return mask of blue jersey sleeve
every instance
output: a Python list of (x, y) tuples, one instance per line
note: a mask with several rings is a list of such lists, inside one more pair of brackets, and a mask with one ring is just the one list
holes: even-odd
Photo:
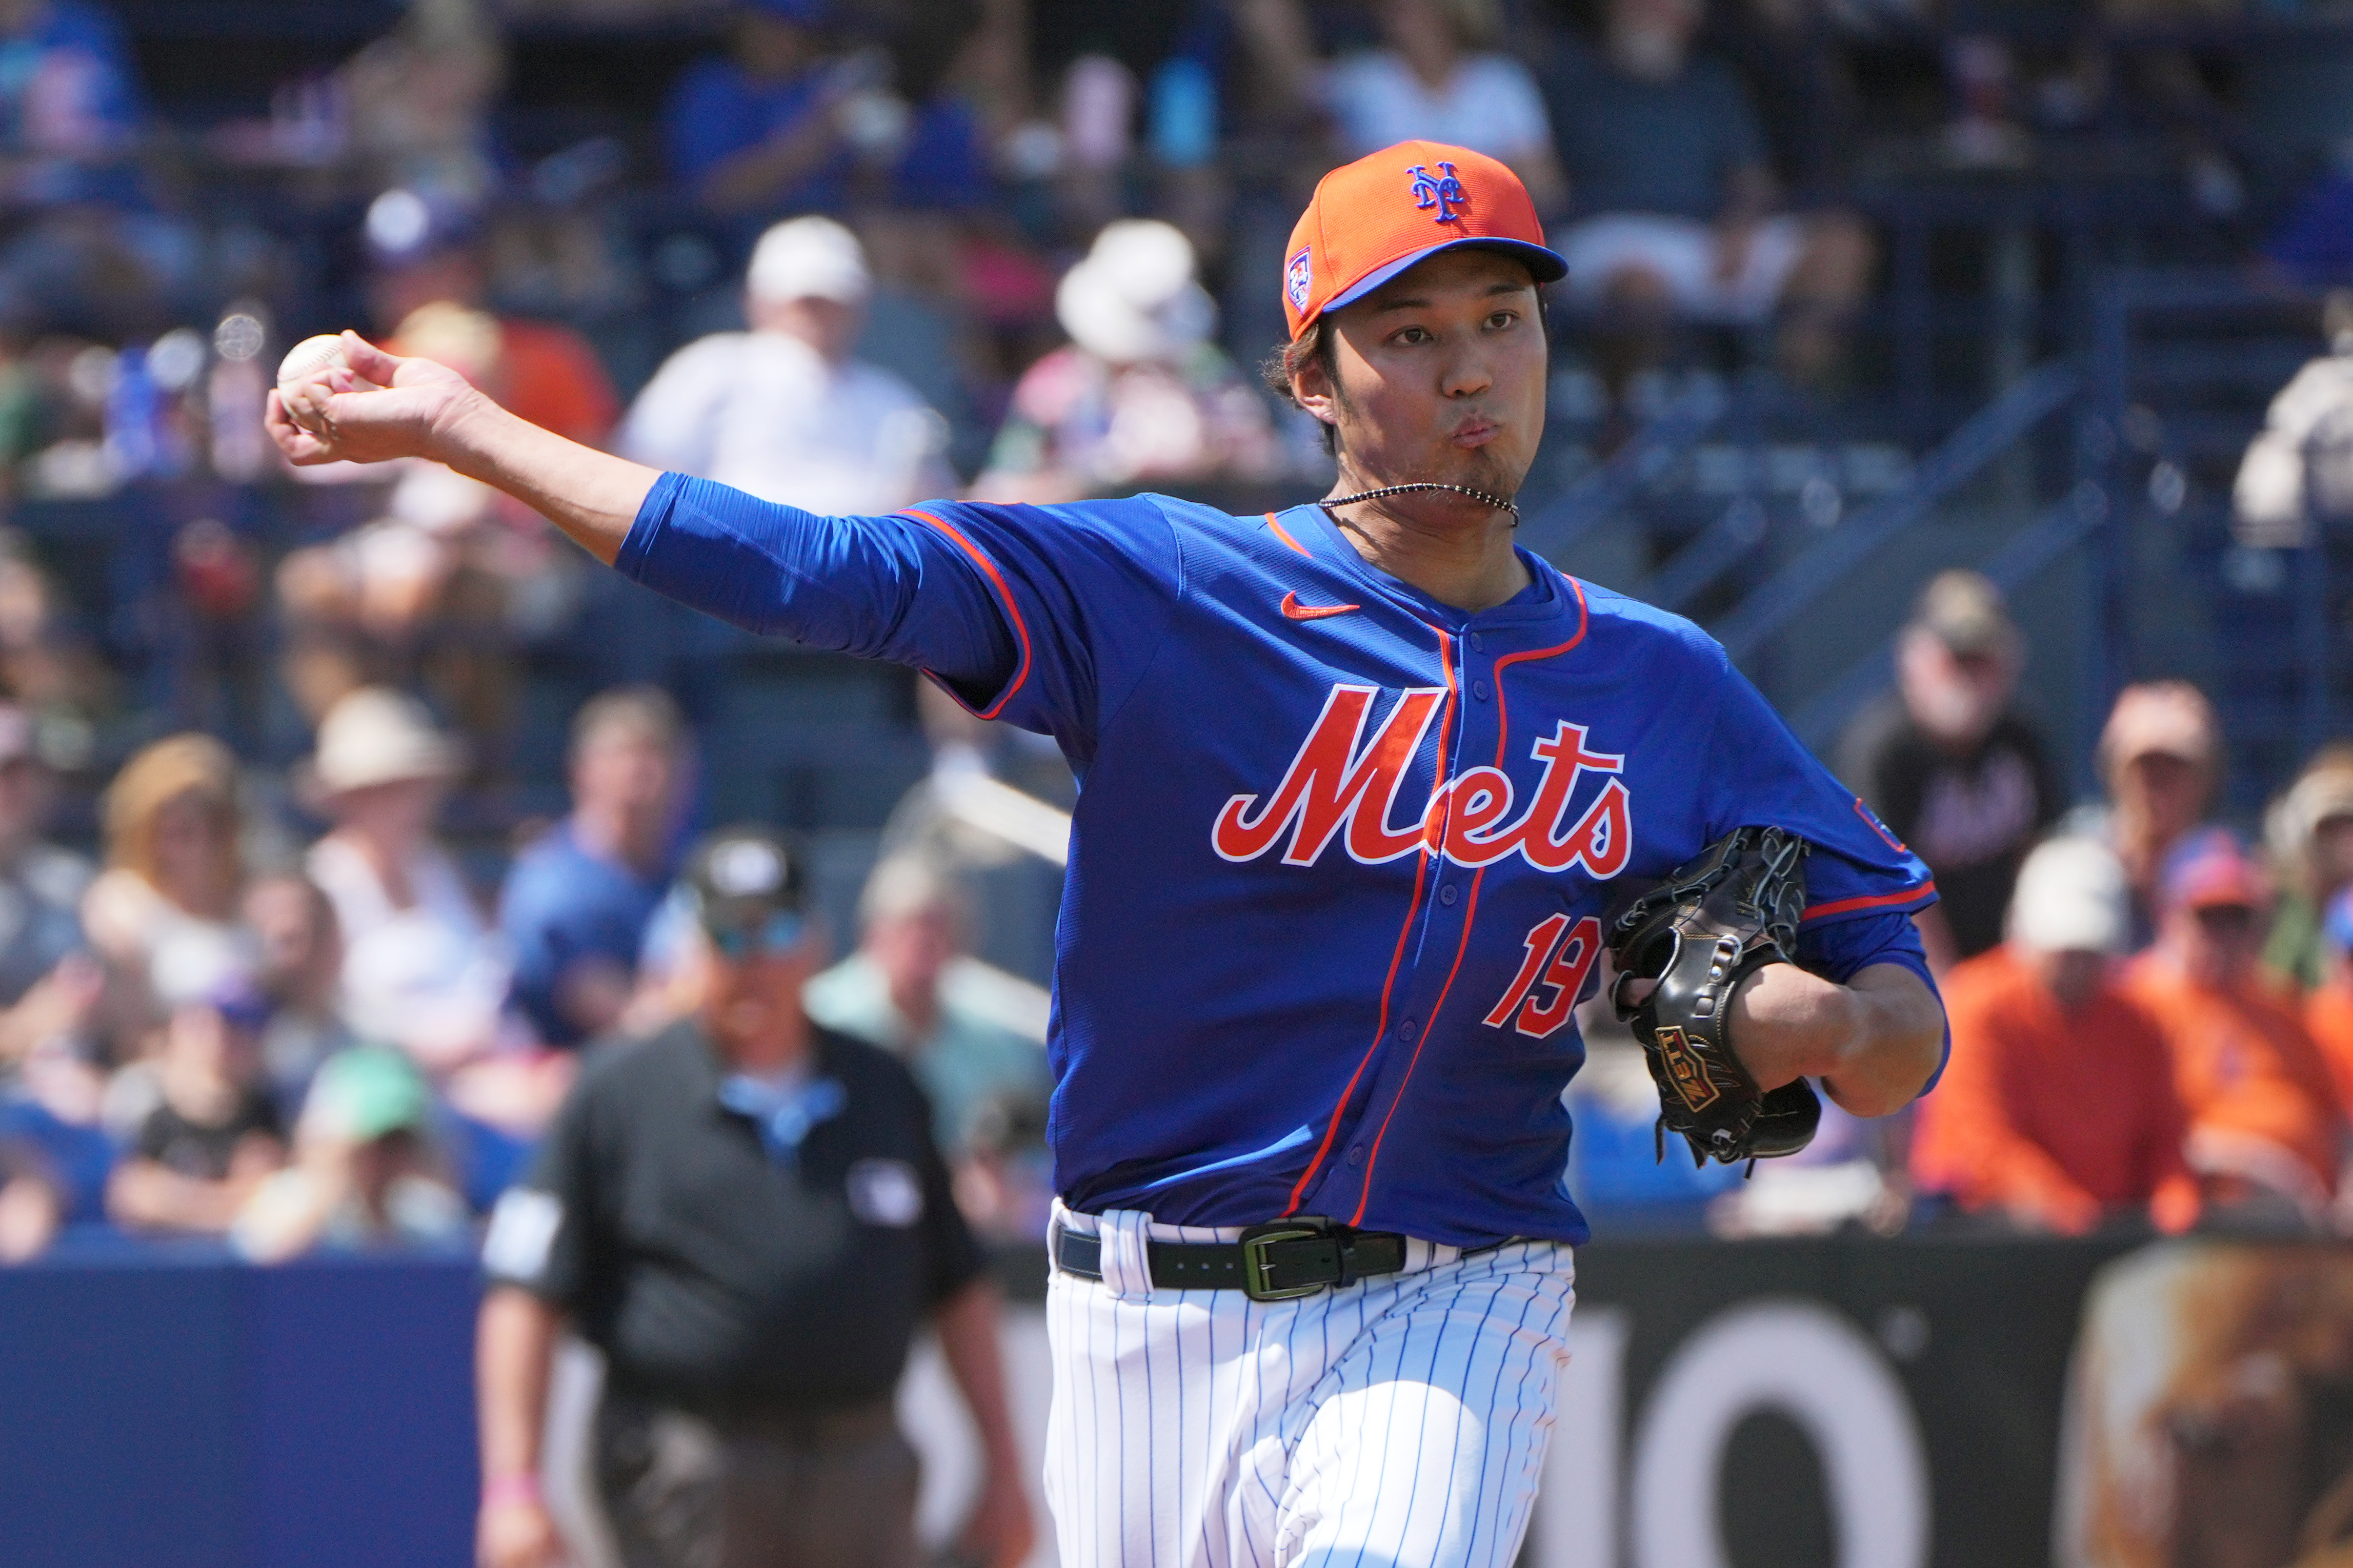
[(1798, 953), (1804, 967), (1839, 984), (1846, 984), (1865, 968), (1890, 963), (1915, 971), (1935, 988), (1918, 931), (1908, 914), (1881, 912), (1820, 923), (1802, 931)]
[(957, 686), (991, 690), (1008, 680), (1018, 663), (1016, 640), (981, 576), (935, 532), (910, 516), (826, 517), (765, 501), (717, 483), (666, 473), (649, 493), (614, 563), (624, 574), (674, 599), (754, 633), (788, 636), (809, 646), (915, 665)]
[[(1936, 900), (1936, 889), (1926, 866), (1807, 750), (1750, 682), (1726, 661), (1719, 685), (1719, 704), (1708, 748), (1707, 819), (1710, 841), (1742, 826), (1777, 826), (1800, 835), (1815, 847), (1805, 863), (1809, 902), (1800, 928), (1799, 958), (1805, 966), (1841, 984), (1874, 964), (1892, 963), (1912, 970), (1935, 992), (1936, 988), (1911, 915)], [(1942, 1071), (1942, 1059), (1923, 1092), (1934, 1087)], [(1949, 1028), (1943, 1047), (1949, 1056)]]
[(1176, 528), (1152, 497), (1049, 508), (936, 502), (885, 517), (824, 517), (755, 499), (723, 486), (670, 474), (650, 490), (614, 564), (627, 575), (686, 604), (754, 632), (785, 635), (808, 645), (915, 666), (978, 714), (1056, 736), (1076, 764), (1092, 757), (1094, 738), (1150, 662), (1183, 584)]
[(1809, 897), (1803, 929), (1876, 914), (1910, 914), (1935, 901), (1936, 889), (1926, 865), (1889, 832), (1870, 810), (1803, 746), (1754, 686), (1726, 661), (1718, 688), (1718, 708), (1708, 744), (1704, 811), (1709, 842), (1743, 826), (1777, 826), (1808, 839), (1815, 848), (1805, 863)]

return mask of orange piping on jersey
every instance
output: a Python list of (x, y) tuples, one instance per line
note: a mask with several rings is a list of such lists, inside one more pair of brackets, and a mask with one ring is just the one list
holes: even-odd
[[(1386, 1131), (1407, 1090), (1424, 1046), (1441, 1011), (1465, 955), (1473, 926), (1484, 868), (1475, 871), (1466, 902), (1462, 932), (1454, 963), (1424, 1026), (1407, 1070), (1368, 1153), (1358, 1205), (1348, 1223), (1353, 1226), (1361, 1222), (1368, 1201), (1372, 1181)], [(1508, 728), (1502, 672), (1511, 664), (1562, 655), (1578, 646), (1586, 634), (1589, 618), (1580, 585), (1563, 574), (1575, 591), (1579, 609), (1579, 627), (1568, 642), (1548, 648), (1500, 656), (1494, 664), (1494, 682), (1499, 721), (1499, 742), (1495, 765), (1501, 770), (1507, 749)], [(1450, 795), (1446, 811), (1451, 815), (1452, 800)], [(1441, 823), (1440, 843), (1444, 843), (1444, 828)]]
[[(982, 720), (995, 720), (1028, 679), (1031, 663), (1031, 644), (1026, 623), (1014, 598), (995, 563), (962, 532), (934, 514), (910, 508), (907, 514), (934, 526), (959, 546), (979, 567), (1003, 602), (1017, 636), (1020, 654), (1015, 676), (995, 703), (985, 710), (973, 710), (957, 700)], [(952, 698), (956, 696), (952, 689), (943, 687)]]
[(1936, 893), (1936, 887), (1932, 879), (1906, 889), (1881, 895), (1860, 896), (1812, 906), (1802, 911), (1801, 921), (1810, 921), (1835, 914), (1910, 902)]
[(1499, 721), (1499, 737), (1495, 765), (1500, 770), (1504, 764), (1508, 741), (1508, 719), (1503, 674), (1507, 668), (1517, 663), (1559, 656), (1572, 650), (1580, 644), (1588, 629), (1586, 606), (1581, 589), (1571, 577), (1567, 580), (1577, 591), (1580, 615), (1578, 630), (1567, 642), (1552, 647), (1504, 655), (1497, 658), (1494, 665), (1494, 683)]
[[(1329, 1117), (1325, 1131), (1313, 1159), (1293, 1187), (1282, 1218), (1295, 1215), (1306, 1191), (1330, 1151), (1336, 1133), (1337, 1123), (1366, 1068), (1387, 1037), (1391, 995), (1404, 950), (1417, 915), (1430, 858), (1427, 854), (1415, 854), (1416, 874), (1412, 893), (1381, 994), (1376, 1036), (1348, 1081)], [(1448, 693), (1438, 721), (1440, 739), (1436, 777), (1442, 780), (1447, 771), (1447, 729), (1456, 693), (1450, 638), (1443, 629), (1437, 632)]]
[(1265, 514), (1270, 528), (1278, 538), (1293, 551), (1313, 559), (1313, 552), (1299, 543), (1281, 524), (1272, 511)]
[(1415, 885), (1384, 984), (1378, 1010), (1376, 1037), (1349, 1079), (1327, 1121), (1326, 1131), (1312, 1161), (1294, 1186), (1281, 1218), (1295, 1214), (1306, 1190), (1329, 1152), (1336, 1131), (1338, 1118), (1352, 1097), (1364, 1071), (1387, 1035), (1390, 998), (1402, 954), (1417, 914), (1429, 863), (1428, 857), (1417, 855)]
[(1357, 1205), (1347, 1224), (1361, 1224), (1369, 1197), (1370, 1188), (1386, 1131), (1406, 1092), (1423, 1049), (1440, 1015), (1465, 955), (1474, 921), (1481, 883), (1484, 875), (1483, 868), (1474, 872), (1472, 885), (1466, 900), (1463, 928), (1454, 962), (1423, 1026), (1407, 1069), (1369, 1151)]

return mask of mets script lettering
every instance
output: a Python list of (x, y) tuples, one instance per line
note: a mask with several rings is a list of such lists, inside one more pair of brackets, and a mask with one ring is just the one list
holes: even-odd
[(1359, 864), (1380, 864), (1420, 850), (1466, 867), (1485, 867), (1516, 854), (1537, 871), (1560, 872), (1579, 866), (1599, 880), (1623, 870), (1631, 847), (1630, 798), (1621, 779), (1607, 777), (1599, 794), (1571, 820), (1571, 798), (1584, 774), (1616, 775), (1622, 768), (1623, 756), (1588, 750), (1585, 728), (1564, 721), (1529, 748), (1543, 768), (1525, 809), (1514, 816), (1514, 787), (1509, 776), (1493, 766), (1472, 767), (1442, 783), (1401, 824), (1398, 819), (1405, 777), (1447, 695), (1443, 689), (1409, 689), (1368, 738), (1366, 731), (1377, 688), (1335, 686), (1320, 716), (1274, 789), (1268, 795), (1236, 795), (1220, 810), (1212, 830), (1212, 847), (1233, 863), (1255, 859), (1287, 839), (1281, 858), (1285, 864), (1312, 867), (1335, 840)]

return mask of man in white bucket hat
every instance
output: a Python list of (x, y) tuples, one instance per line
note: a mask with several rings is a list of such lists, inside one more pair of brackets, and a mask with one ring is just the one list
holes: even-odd
[(1264, 480), (1286, 466), (1262, 403), (1215, 342), (1218, 308), (1196, 278), (1196, 251), (1181, 231), (1157, 219), (1122, 219), (1102, 229), (1086, 257), (1065, 272), (1056, 289), (1056, 318), (1071, 342), (1035, 363), (1019, 382), (975, 493), (1010, 500), (1059, 501), (1155, 484)]

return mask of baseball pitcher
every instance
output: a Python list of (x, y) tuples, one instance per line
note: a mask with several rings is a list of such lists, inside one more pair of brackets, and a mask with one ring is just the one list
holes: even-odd
[(886, 517), (821, 517), (584, 449), (506, 415), (449, 370), (343, 338), (343, 355), (271, 396), (269, 426), (295, 463), (428, 457), (508, 491), (633, 579), (744, 627), (916, 667), (976, 713), (1054, 735), (1082, 782), (1059, 928), (1050, 1129), (1058, 1189), (1049, 1318), (1056, 1367), (1046, 1487), (1066, 1565), (1510, 1564), (1528, 1521), (1570, 1325), (1573, 1249), (1588, 1233), (1563, 1183), (1570, 1128), (1561, 1094), (1584, 1056), (1571, 1011), (1614, 954), (1615, 1000), (1648, 1051), (1670, 1130), (1700, 1159), (1743, 1161), (1802, 1146), (1819, 1109), (1809, 1079), (1852, 1112), (1880, 1116), (1908, 1103), (1940, 1067), (1944, 1018), (1909, 917), (1936, 896), (1924, 867), (1804, 750), (1715, 642), (1685, 621), (1566, 575), (1514, 543), (1514, 499), (1546, 425), (1541, 288), (1564, 275), (1518, 180), (1500, 163), (1464, 149), (1409, 142), (1327, 174), (1287, 247), (1282, 388), (1329, 432), (1339, 479), (1323, 502), (1248, 518), (1154, 494), (1049, 508), (940, 501)]

